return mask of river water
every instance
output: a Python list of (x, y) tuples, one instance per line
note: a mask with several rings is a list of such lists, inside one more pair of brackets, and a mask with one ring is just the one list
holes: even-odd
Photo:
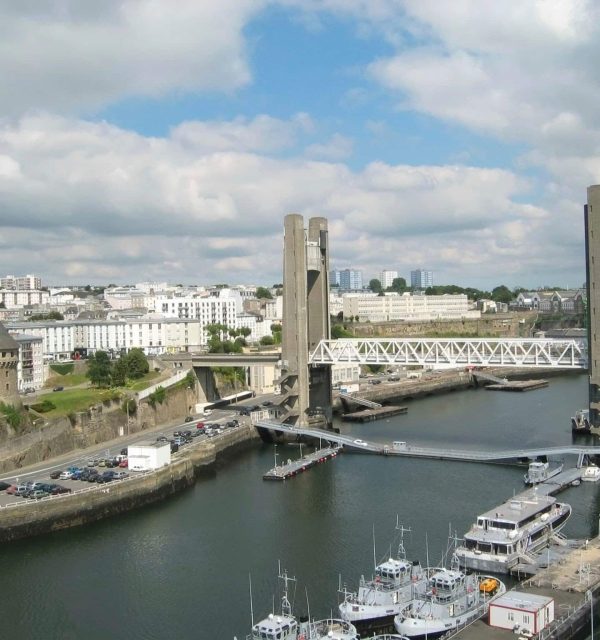
[[(273, 446), (261, 445), (237, 455), (191, 489), (160, 504), (85, 527), (9, 544), (0, 549), (0, 574), (4, 582), (0, 602), (0, 639), (166, 640), (171, 639), (242, 640), (250, 628), (249, 576), (252, 581), (254, 614), (259, 618), (272, 608), (278, 563), (296, 578), (295, 612), (322, 618), (336, 609), (339, 574), (351, 587), (373, 568), (373, 530), (378, 558), (384, 556), (392, 538), (396, 517), (413, 531), (404, 536), (408, 557), (438, 563), (447, 545), (449, 530), (463, 534), (477, 515), (524, 489), (522, 467), (405, 459), (347, 453), (284, 483), (262, 481), (262, 474), (273, 465)], [(404, 440), (415, 445), (495, 449), (572, 443), (569, 416), (587, 403), (587, 376), (552, 377), (548, 388), (527, 393), (512, 393), (472, 390), (410, 401), (408, 414), (365, 425), (343, 424), (342, 431), (362, 438), (382, 442)], [(598, 533), (600, 486), (584, 482), (561, 493), (561, 499), (573, 505), (573, 514), (562, 533), (570, 537), (586, 538)], [(277, 452), (287, 458), (298, 456), (298, 447), (280, 445)]]

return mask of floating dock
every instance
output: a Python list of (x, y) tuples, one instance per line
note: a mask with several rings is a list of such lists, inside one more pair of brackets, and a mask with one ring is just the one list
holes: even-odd
[(263, 480), (285, 480), (299, 474), (316, 465), (336, 457), (340, 452), (343, 447), (340, 446), (321, 448), (312, 453), (295, 460), (289, 460), (285, 463), (281, 465), (277, 465), (263, 475)]
[(373, 408), (341, 415), (343, 420), (353, 422), (371, 422), (377, 420), (388, 418), (393, 416), (407, 413), (408, 408), (405, 406), (383, 406), (385, 407)]
[(486, 385), (485, 388), (487, 390), (521, 392), (533, 390), (547, 387), (549, 383), (544, 379), (537, 380), (519, 380), (504, 382), (503, 383)]

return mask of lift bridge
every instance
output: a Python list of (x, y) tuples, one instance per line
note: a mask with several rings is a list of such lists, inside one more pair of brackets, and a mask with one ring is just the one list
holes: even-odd
[(309, 365), (331, 365), (341, 363), (349, 363), (381, 365), (415, 365), (437, 369), (476, 366), (491, 367), (587, 369), (587, 340), (490, 338), (486, 339), (403, 339), (382, 338), (378, 339), (353, 339), (321, 340), (309, 355)]
[(600, 446), (542, 446), (528, 449), (520, 448), (493, 451), (487, 450), (454, 449), (416, 446), (403, 442), (396, 442), (392, 444), (385, 444), (370, 442), (354, 437), (314, 428), (303, 428), (264, 419), (257, 419), (252, 422), (257, 427), (267, 429), (286, 434), (313, 438), (326, 442), (339, 444), (349, 449), (366, 453), (404, 457), (455, 460), (465, 462), (512, 462), (522, 460), (533, 460), (549, 456), (556, 457), (568, 455), (578, 456), (577, 467), (581, 467), (587, 458), (600, 455)]

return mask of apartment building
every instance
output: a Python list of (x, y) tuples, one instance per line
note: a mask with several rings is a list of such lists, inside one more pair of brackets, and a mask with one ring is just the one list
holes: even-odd
[(426, 321), (441, 319), (479, 318), (481, 314), (476, 310), (470, 310), (467, 296), (463, 294), (434, 296), (416, 295), (407, 292), (403, 294), (390, 293), (380, 296), (373, 294), (349, 295), (343, 297), (344, 307), (344, 318), (357, 317), (360, 322), (417, 321), (421, 320)]

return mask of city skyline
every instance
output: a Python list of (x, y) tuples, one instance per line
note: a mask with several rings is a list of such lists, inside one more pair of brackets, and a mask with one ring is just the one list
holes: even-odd
[(594, 62), (599, 52), (600, 9), (591, 1), (505, 2), (502, 7), (473, 0), (451, 5), (415, 0), (374, 2), (227, 1), (218, 4), (183, 1), (174, 13), (167, 2), (111, 1), (87, 6), (68, 0), (43, 6), (6, 4), (0, 10), (5, 33), (0, 63), (0, 273), (41, 273), (47, 285), (121, 283), (147, 280), (280, 283), (283, 216), (291, 212), (328, 218), (332, 261), (340, 269), (350, 268), (374, 275), (390, 264), (404, 278), (420, 263), (440, 276), (436, 282), (481, 288), (552, 285), (575, 286), (585, 280), (583, 209), (586, 186), (600, 183), (600, 73)]

